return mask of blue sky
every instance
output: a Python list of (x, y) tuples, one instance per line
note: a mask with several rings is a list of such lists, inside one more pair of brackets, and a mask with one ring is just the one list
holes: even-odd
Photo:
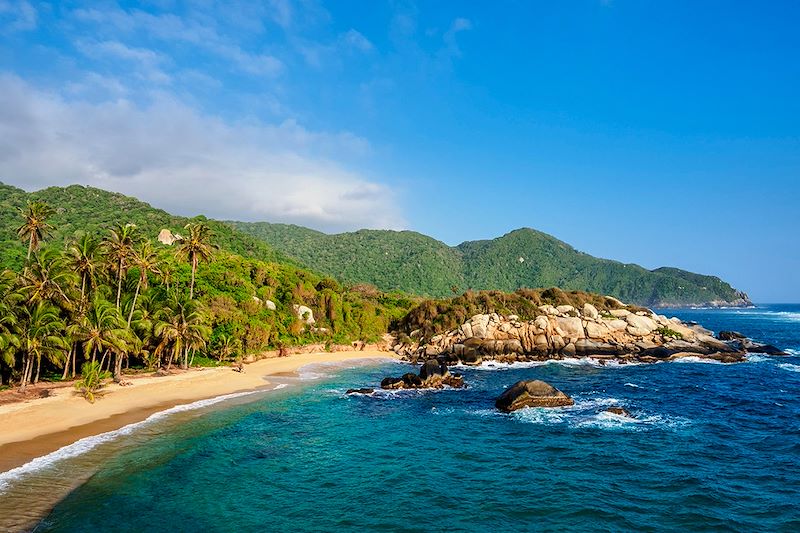
[(653, 268), (668, 265), (721, 276), (759, 301), (800, 301), (800, 184), (800, 4), (793, 2), (652, 2), (613, 0), (562, 2), (445, 2), (276, 0), (265, 2), (35, 2), (0, 0), (0, 180), (29, 189), (80, 182), (134, 195), (173, 212), (239, 219), (293, 222), (332, 232), (364, 227), (414, 229), (450, 243), (494, 237), (524, 225), (546, 231), (589, 253)]

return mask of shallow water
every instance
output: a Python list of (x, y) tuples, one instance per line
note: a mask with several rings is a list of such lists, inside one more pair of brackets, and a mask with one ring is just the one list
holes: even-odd
[[(381, 529), (414, 531), (557, 530), (571, 529), (609, 531), (637, 529), (680, 530), (800, 531), (800, 371), (800, 357), (776, 358), (754, 355), (745, 363), (730, 365), (697, 362), (601, 366), (586, 360), (463, 369), (468, 390), (378, 392), (370, 396), (342, 394), (347, 388), (376, 385), (385, 375), (400, 375), (412, 367), (395, 363), (339, 370), (327, 380), (305, 382), (243, 403), (196, 412), (192, 416), (153, 428), (130, 446), (102, 455), (101, 467), (65, 498), (38, 527), (37, 531), (140, 530), (346, 530)], [(745, 310), (694, 310), (669, 312), (716, 329), (734, 329), (784, 348), (800, 351), (800, 306)], [(525, 409), (507, 416), (492, 409), (495, 396), (518, 379), (544, 379), (574, 397), (575, 406), (555, 409)], [(609, 405), (625, 406), (637, 419), (632, 421), (603, 412)], [(57, 475), (69, 479), (75, 458), (61, 461)], [(316, 374), (332, 372), (332, 368), (312, 370)]]

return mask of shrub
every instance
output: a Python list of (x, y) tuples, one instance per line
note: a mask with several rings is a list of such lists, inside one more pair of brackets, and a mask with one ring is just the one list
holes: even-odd
[(676, 339), (682, 339), (684, 335), (667, 327), (660, 327), (655, 331), (659, 334), (664, 337), (670, 337)]
[(104, 381), (110, 378), (111, 374), (107, 371), (102, 371), (99, 362), (93, 361), (84, 363), (81, 370), (81, 379), (75, 383), (75, 388), (82, 392), (87, 401), (94, 404), (95, 398), (95, 393), (104, 386)]

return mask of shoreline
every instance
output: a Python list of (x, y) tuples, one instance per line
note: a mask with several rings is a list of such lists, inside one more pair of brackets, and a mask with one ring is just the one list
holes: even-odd
[(71, 387), (54, 388), (51, 396), (0, 405), (0, 423), (4, 428), (0, 435), (0, 474), (9, 471), (85, 438), (116, 430), (133, 423), (143, 421), (153, 414), (181, 405), (226, 395), (245, 392), (268, 391), (277, 385), (268, 378), (274, 377), (276, 381), (297, 375), (301, 368), (310, 365), (342, 362), (363, 359), (397, 359), (396, 354), (374, 350), (352, 351), (307, 353), (264, 359), (245, 365), (243, 373), (236, 372), (230, 367), (193, 369), (166, 376), (131, 376), (125, 378), (132, 383), (124, 387), (114, 383), (105, 386), (94, 404), (90, 404)]

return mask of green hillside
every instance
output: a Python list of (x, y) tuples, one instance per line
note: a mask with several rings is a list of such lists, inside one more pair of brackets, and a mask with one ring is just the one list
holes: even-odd
[[(329, 345), (379, 340), (392, 322), (401, 318), (414, 302), (404, 295), (383, 293), (370, 286), (349, 287), (299, 265), (266, 243), (216, 220), (176, 217), (136, 199), (97, 189), (77, 186), (49, 188), (32, 193), (0, 184), (0, 360), (0, 383), (36, 381), (40, 373), (45, 377), (74, 375), (84, 361), (98, 359), (119, 373), (122, 359), (136, 368), (157, 368), (174, 362), (184, 364), (256, 356), (266, 350), (312, 343)], [(188, 237), (199, 228), (208, 229), (204, 242), (209, 244), (209, 260), (199, 260), (194, 282), (189, 254), (179, 251), (194, 240), (168, 245), (157, 242), (158, 233), (165, 228)], [(44, 220), (52, 228), (32, 250), (30, 261), (26, 262), (29, 238), (19, 238), (16, 229), (32, 220)], [(44, 358), (26, 351), (26, 336), (45, 331), (33, 321), (48, 319), (47, 339), (63, 339), (49, 348)], [(105, 330), (111, 340), (99, 351), (86, 345), (87, 332)], [(47, 215), (31, 215), (35, 201), (47, 203)], [(307, 312), (299, 316), (296, 306), (307, 306), (316, 322), (306, 324)], [(119, 235), (128, 234), (125, 242), (114, 237)]]
[(588, 255), (549, 235), (527, 228), (516, 230), (494, 240), (468, 241), (454, 248), (419, 233), (407, 231), (362, 230), (357, 232), (329, 235), (297, 226), (265, 223), (228, 222), (234, 227), (266, 242), (309, 267), (347, 282), (365, 282), (374, 284), (382, 290), (399, 290), (430, 297), (443, 297), (469, 289), (512, 291), (525, 287), (557, 287), (567, 290), (580, 290), (612, 295), (625, 301), (647, 306), (696, 305), (715, 303), (719, 305), (748, 303), (745, 296), (717, 277), (700, 275), (673, 268), (662, 268), (651, 271), (634, 264), (625, 264)]

